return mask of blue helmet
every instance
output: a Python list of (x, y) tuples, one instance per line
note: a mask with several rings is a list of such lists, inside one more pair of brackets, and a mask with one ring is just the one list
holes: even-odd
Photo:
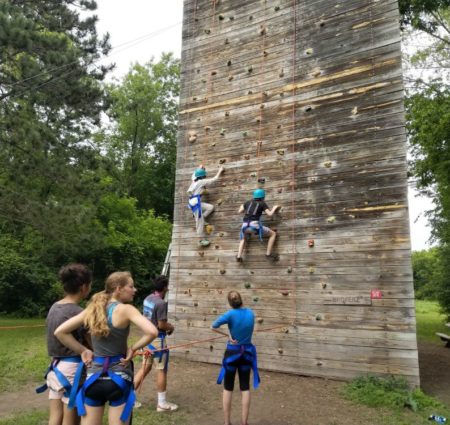
[(201, 168), (199, 168), (195, 170), (195, 178), (206, 177), (207, 174), (205, 169)]
[(265, 190), (263, 189), (256, 189), (253, 193), (253, 198), (256, 199), (264, 199), (265, 197)]

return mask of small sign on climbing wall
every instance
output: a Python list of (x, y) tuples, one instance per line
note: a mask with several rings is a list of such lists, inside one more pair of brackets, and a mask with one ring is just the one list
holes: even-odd
[(362, 295), (346, 296), (333, 295), (328, 297), (324, 300), (324, 304), (329, 305), (372, 305), (371, 297)]
[(381, 290), (371, 290), (371, 299), (382, 299), (383, 295)]

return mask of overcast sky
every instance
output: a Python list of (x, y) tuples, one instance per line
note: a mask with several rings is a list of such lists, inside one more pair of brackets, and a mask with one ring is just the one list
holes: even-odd
[[(181, 27), (183, 8), (183, 0), (167, 0), (163, 1), (147, 0), (97, 0), (98, 6), (97, 14), (99, 18), (98, 30), (101, 35), (109, 31), (111, 38), (111, 43), (114, 48), (111, 53), (108, 62), (116, 62), (116, 68), (112, 76), (119, 78), (127, 72), (131, 64), (136, 62), (145, 63), (153, 57), (158, 60), (162, 52), (173, 52), (176, 57), (181, 57)], [(430, 233), (424, 213), (433, 206), (428, 198), (417, 198), (412, 190), (409, 190), (410, 221), (412, 249), (417, 250), (429, 248), (427, 243)]]

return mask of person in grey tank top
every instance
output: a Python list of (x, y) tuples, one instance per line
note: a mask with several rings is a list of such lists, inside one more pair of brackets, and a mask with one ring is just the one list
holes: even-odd
[[(82, 309), (78, 304), (89, 295), (91, 287), (92, 273), (85, 265), (73, 263), (62, 267), (59, 272), (58, 276), (64, 288), (64, 297), (51, 306), (46, 319), (47, 343), (48, 354), (52, 360), (49, 372), (47, 374), (45, 388), (49, 388), (49, 425), (77, 425), (79, 421), (76, 409), (69, 409), (68, 404), (69, 400), (67, 391), (64, 387), (64, 383), (58, 376), (63, 376), (72, 385), (81, 359), (77, 353), (64, 346), (54, 335), (55, 329), (61, 324), (80, 313)], [(80, 342), (84, 341), (86, 330), (82, 326), (74, 330), (73, 335)]]
[[(127, 272), (115, 272), (107, 278), (104, 291), (95, 294), (87, 308), (80, 314), (69, 320), (56, 329), (55, 336), (66, 346), (75, 352), (80, 354), (87, 368), (87, 379), (77, 396), (77, 408), (80, 415), (84, 417), (82, 425), (101, 425), (106, 402), (110, 405), (108, 412), (109, 425), (120, 425), (129, 424), (135, 398), (133, 386), (133, 373), (131, 361), (136, 351), (146, 346), (157, 337), (158, 332), (155, 326), (144, 317), (134, 306), (127, 304), (133, 300), (136, 290), (131, 274)], [(93, 351), (73, 338), (72, 331), (84, 324), (91, 334)], [(128, 342), (129, 330), (132, 322), (144, 333), (139, 340), (129, 347)]]

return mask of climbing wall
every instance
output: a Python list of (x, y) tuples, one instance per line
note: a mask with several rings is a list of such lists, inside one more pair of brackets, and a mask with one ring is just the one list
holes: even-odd
[[(413, 386), (419, 383), (414, 302), (410, 255), (402, 75), (397, 0), (184, 0), (182, 72), (177, 161), (175, 218), (172, 249), (169, 312), (177, 327), (171, 343), (181, 344), (214, 336), (209, 328), (213, 320), (227, 309), (226, 295), (230, 289), (237, 289), (256, 314), (258, 332), (255, 337), (261, 368), (298, 374), (347, 379), (364, 374), (404, 376)], [(242, 216), (236, 211), (258, 186), (266, 189), (268, 206), (281, 205), (280, 213), (264, 223), (278, 231), (276, 249), (281, 259), (273, 264), (264, 257), (265, 245), (253, 237), (244, 255), (244, 263), (235, 262)], [(204, 164), (211, 178), (222, 165), (226, 172), (203, 199), (216, 206), (208, 227), (210, 247), (200, 248), (185, 194), (197, 165)], [(190, 360), (220, 363), (225, 343), (224, 339), (188, 346), (177, 352)]]

